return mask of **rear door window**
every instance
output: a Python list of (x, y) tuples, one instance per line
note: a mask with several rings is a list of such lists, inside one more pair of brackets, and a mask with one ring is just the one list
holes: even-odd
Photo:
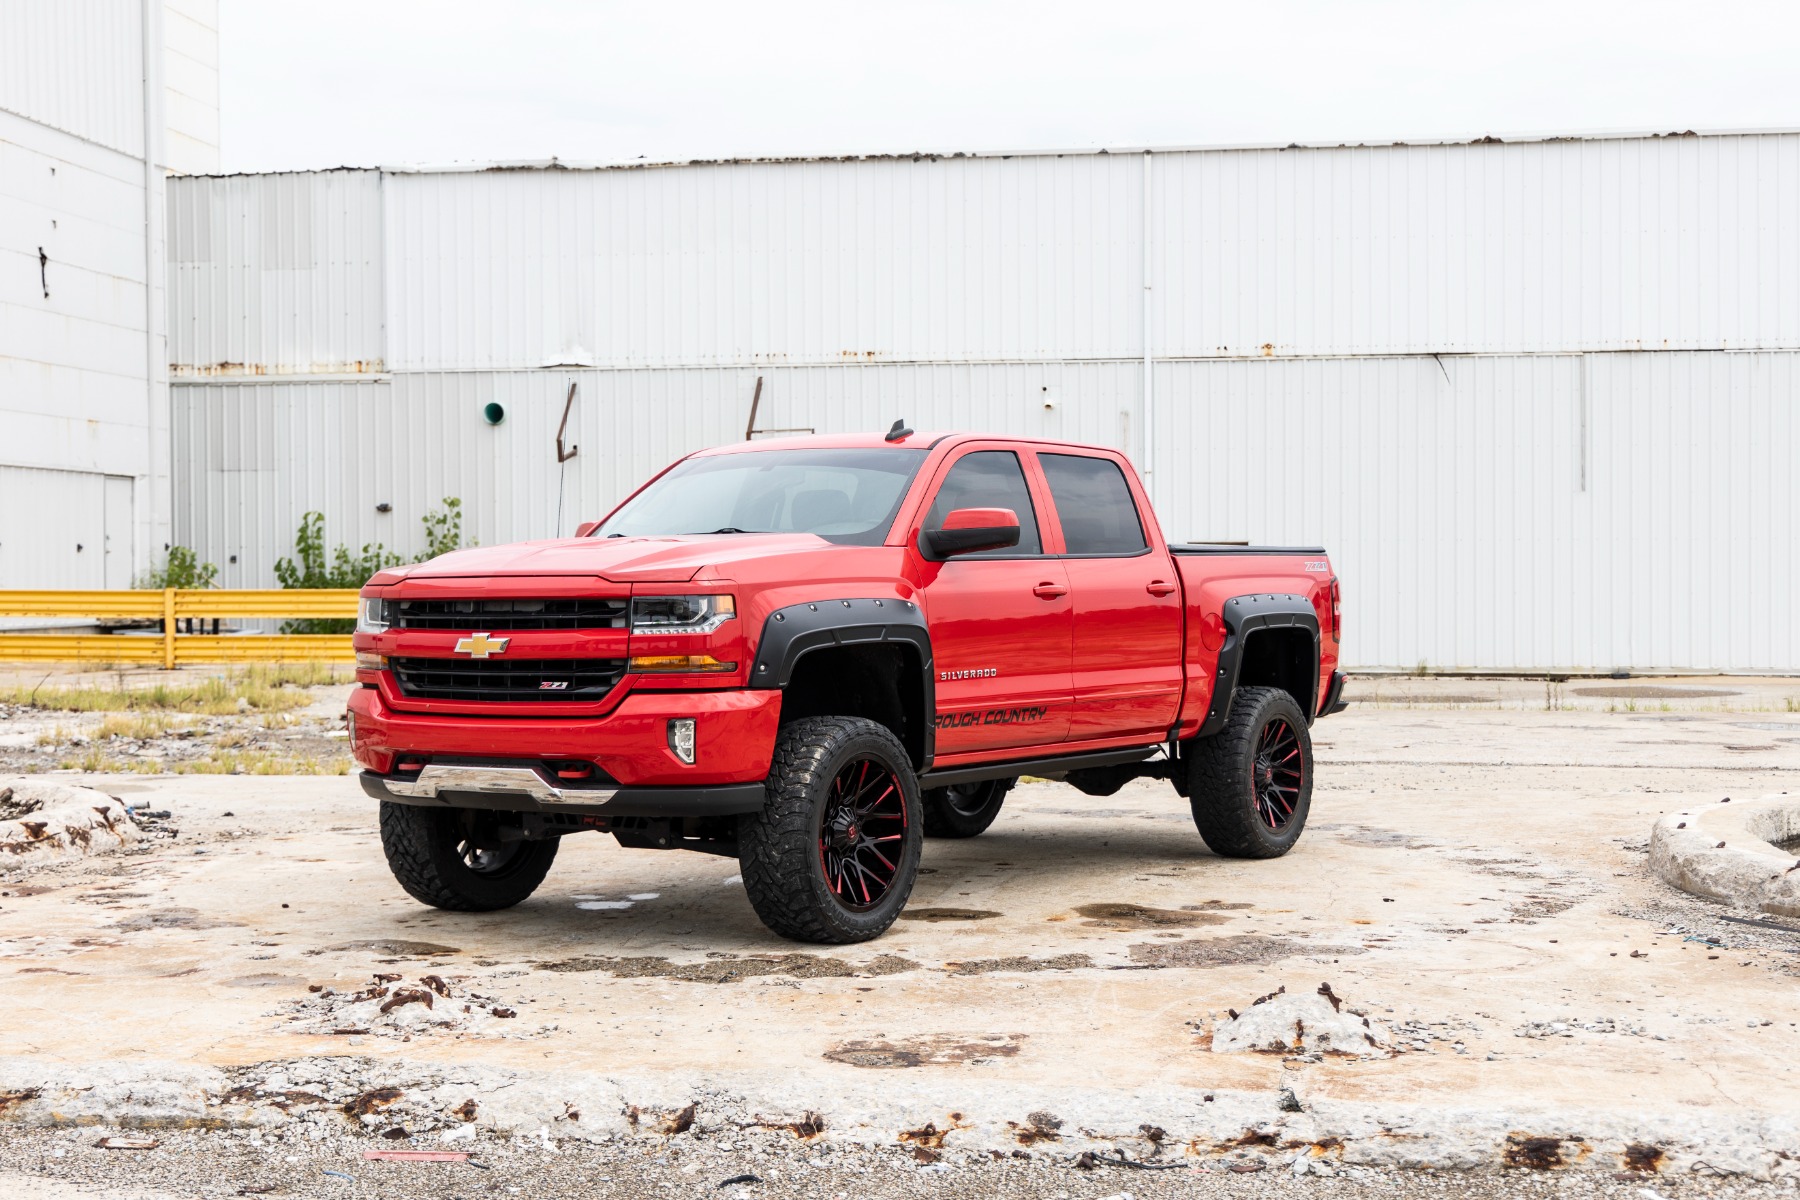
[(1025, 477), (1017, 455), (1008, 451), (977, 451), (966, 454), (954, 464), (940, 486), (927, 518), (926, 529), (940, 528), (951, 511), (967, 508), (1006, 508), (1016, 512), (1020, 525), (1020, 537), (1017, 546), (957, 556), (961, 558), (1006, 557), (1041, 554), (1042, 550), (1038, 526)]
[(1129, 556), (1147, 550), (1147, 542), (1130, 488), (1119, 465), (1108, 459), (1074, 455), (1039, 453), (1038, 458), (1047, 480), (1063, 532), (1066, 552), (1075, 555)]

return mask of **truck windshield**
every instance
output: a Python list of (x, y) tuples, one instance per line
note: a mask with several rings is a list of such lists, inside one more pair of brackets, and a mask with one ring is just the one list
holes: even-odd
[(911, 481), (926, 455), (923, 449), (891, 448), (757, 450), (690, 458), (657, 479), (612, 515), (591, 535), (598, 537), (787, 532), (810, 533), (840, 545), (879, 545), (884, 540)]

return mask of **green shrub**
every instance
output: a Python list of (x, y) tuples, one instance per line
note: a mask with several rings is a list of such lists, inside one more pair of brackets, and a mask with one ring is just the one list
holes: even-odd
[(461, 501), (459, 497), (444, 497), (442, 509), (429, 510), (421, 519), (425, 529), (427, 548), (426, 559), (430, 559), (459, 549), (463, 547)]
[(152, 568), (139, 578), (135, 585), (139, 588), (157, 590), (168, 588), (191, 590), (215, 588), (218, 569), (217, 564), (199, 562), (194, 550), (177, 545), (169, 548), (163, 566)]
[[(295, 557), (277, 559), (274, 570), (283, 589), (358, 589), (380, 570), (403, 563), (404, 556), (390, 552), (380, 543), (365, 543), (357, 553), (341, 543), (328, 555), (325, 547), (324, 516), (320, 512), (310, 511), (304, 514), (295, 538)], [(284, 622), (281, 632), (290, 634), (342, 634), (354, 631), (355, 619), (300, 619)]]
[[(380, 570), (407, 562), (406, 556), (388, 551), (382, 543), (365, 543), (358, 552), (341, 543), (327, 554), (323, 514), (314, 510), (305, 513), (295, 538), (295, 557), (278, 559), (274, 571), (283, 589), (358, 589)], [(462, 548), (461, 502), (459, 497), (445, 497), (442, 508), (430, 510), (420, 519), (425, 529), (428, 559)], [(298, 619), (283, 623), (282, 632), (294, 634), (340, 634), (354, 631), (354, 619)]]

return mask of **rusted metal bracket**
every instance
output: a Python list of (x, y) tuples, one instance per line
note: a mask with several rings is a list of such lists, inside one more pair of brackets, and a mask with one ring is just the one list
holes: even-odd
[(763, 384), (763, 377), (759, 375), (756, 380), (749, 417), (746, 427), (745, 436), (746, 441), (753, 440), (757, 416)]
[(557, 460), (559, 464), (575, 457), (578, 452), (578, 446), (569, 446), (565, 451), (564, 438), (577, 387), (577, 382), (570, 382), (563, 414), (556, 438)]

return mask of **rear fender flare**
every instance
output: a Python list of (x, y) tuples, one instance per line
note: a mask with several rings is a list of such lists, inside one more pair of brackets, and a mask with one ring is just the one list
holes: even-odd
[(1236, 687), (1246, 641), (1259, 629), (1303, 628), (1310, 636), (1312, 646), (1309, 694), (1297, 698), (1310, 723), (1317, 707), (1317, 679), (1320, 656), (1320, 630), (1317, 615), (1309, 599), (1300, 594), (1258, 593), (1232, 597), (1222, 605), (1221, 615), (1227, 630), (1227, 638), (1219, 654), (1212, 696), (1204, 721), (1196, 736), (1207, 737), (1218, 732), (1226, 722)]

